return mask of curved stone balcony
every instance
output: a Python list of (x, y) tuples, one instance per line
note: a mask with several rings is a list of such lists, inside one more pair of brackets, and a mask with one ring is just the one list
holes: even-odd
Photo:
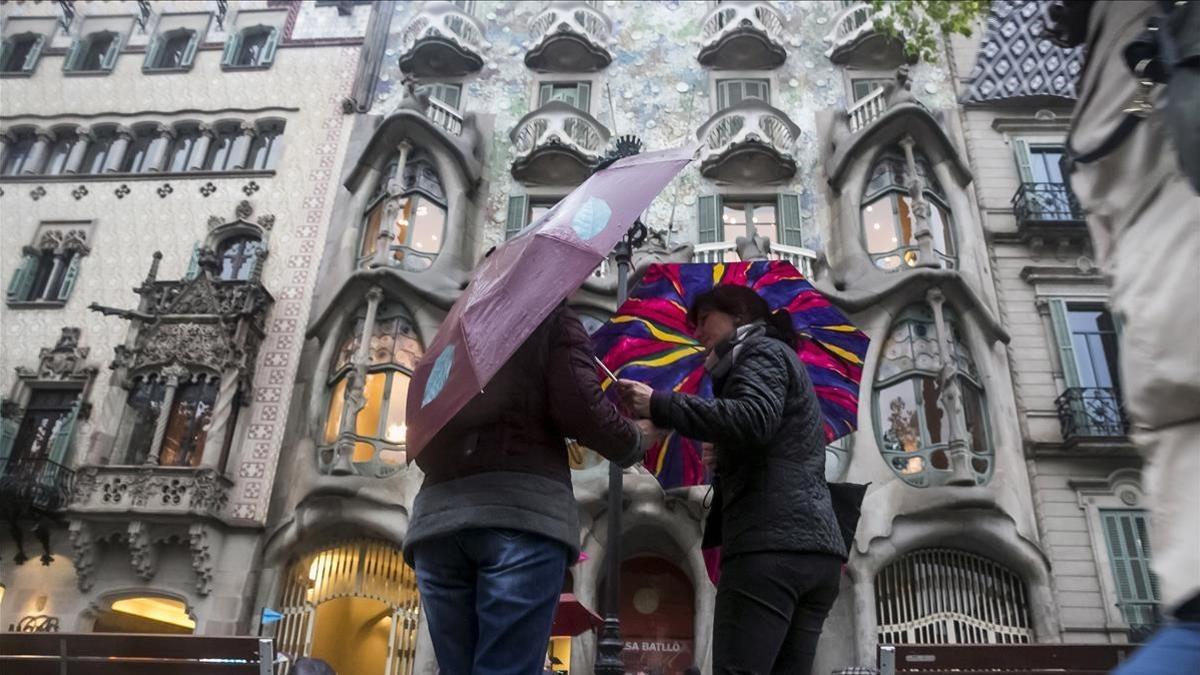
[(893, 68), (909, 60), (905, 53), (903, 40), (890, 37), (875, 29), (874, 19), (887, 16), (891, 10), (887, 5), (877, 13), (868, 2), (843, 1), (843, 9), (833, 21), (833, 27), (824, 39), (829, 46), (825, 54), (836, 64), (867, 68)]
[(479, 21), (450, 2), (435, 1), (425, 3), (421, 11), (410, 21), (401, 34), (399, 65), (402, 71), (420, 77), (441, 77), (466, 75), (479, 71), (483, 64), (483, 52), (489, 46), (484, 39), (484, 28)]
[(783, 64), (787, 56), (784, 41), (785, 24), (783, 14), (769, 2), (745, 0), (732, 0), (719, 4), (706, 18), (702, 28), (701, 49), (697, 57), (702, 65), (716, 69), (753, 70), (774, 69)]
[(612, 56), (607, 47), (612, 33), (612, 22), (603, 12), (588, 3), (576, 2), (553, 2), (531, 23), (531, 33), (536, 41), (523, 60), (528, 68), (543, 72), (592, 72), (604, 69), (612, 62)]
[[(784, 245), (771, 242), (770, 247), (770, 252), (767, 259), (791, 262), (807, 279), (812, 280), (818, 255), (810, 249), (801, 247)], [(728, 241), (698, 244), (693, 247), (691, 261), (695, 263), (719, 263), (738, 262), (742, 260), (738, 254), (736, 242)]]
[(700, 173), (707, 178), (733, 184), (766, 184), (783, 182), (793, 177), (797, 168), (792, 151), (801, 131), (785, 113), (760, 100), (747, 99), (715, 113), (696, 133), (702, 143)]
[(525, 115), (509, 134), (516, 153), (511, 169), (513, 177), (526, 184), (575, 185), (585, 180), (602, 157), (611, 133), (591, 115), (565, 102), (552, 101)]

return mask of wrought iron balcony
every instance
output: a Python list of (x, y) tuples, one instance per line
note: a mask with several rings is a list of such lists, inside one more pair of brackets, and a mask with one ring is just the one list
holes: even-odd
[(1107, 440), (1122, 439), (1128, 436), (1129, 425), (1118, 390), (1107, 388), (1077, 388), (1068, 388), (1055, 402), (1060, 421), (1063, 439), (1069, 444), (1090, 440)]
[(890, 37), (875, 29), (875, 19), (885, 17), (892, 11), (888, 5), (876, 12), (869, 3), (843, 0), (841, 12), (835, 17), (832, 28), (824, 40), (829, 46), (825, 53), (833, 63), (860, 67), (893, 68), (907, 60), (902, 39)]
[(1129, 627), (1128, 634), (1128, 639), (1131, 644), (1144, 644), (1162, 623), (1162, 617), (1160, 605), (1156, 602), (1140, 602), (1127, 601), (1116, 603)]
[(424, 3), (421, 10), (404, 29), (400, 36), (400, 50), (399, 65), (402, 71), (420, 77), (460, 76), (477, 72), (482, 68), (484, 51), (489, 47), (484, 38), (485, 32), (480, 22), (451, 2), (434, 1)]
[(599, 8), (588, 3), (577, 2), (554, 2), (535, 18), (531, 26), (531, 33), (537, 41), (525, 56), (525, 64), (532, 69), (545, 72), (593, 72), (606, 68), (613, 59), (608, 47), (612, 32), (612, 22)]
[(795, 176), (796, 164), (792, 151), (801, 131), (785, 113), (760, 100), (747, 99), (715, 113), (700, 129), (697, 135), (704, 145), (701, 151), (701, 174), (710, 179), (737, 184), (762, 184), (783, 182)]
[(1073, 227), (1081, 227), (1085, 225), (1085, 215), (1069, 186), (1063, 183), (1022, 183), (1012, 200), (1013, 210), (1019, 227), (1024, 228), (1047, 226), (1052, 228)]
[(611, 133), (591, 115), (567, 103), (560, 101), (551, 101), (521, 118), (510, 134), (516, 153), (511, 169), (512, 174), (516, 179), (529, 184), (576, 184), (585, 180), (602, 157)]
[(703, 66), (720, 69), (747, 70), (774, 69), (783, 64), (787, 56), (784, 42), (785, 20), (780, 11), (769, 2), (746, 0), (729, 0), (720, 4), (708, 14), (702, 27), (702, 46), (697, 58)]
[[(785, 260), (792, 263), (805, 277), (811, 279), (815, 262), (817, 257), (815, 252), (809, 249), (800, 247), (782, 245), (771, 242), (769, 259), (776, 260)], [(740, 260), (735, 243), (730, 241), (698, 244), (693, 247), (692, 262), (703, 263), (736, 262)]]
[(7, 512), (48, 513), (58, 511), (67, 505), (74, 481), (74, 472), (62, 465), (43, 457), (0, 459), (0, 502)]

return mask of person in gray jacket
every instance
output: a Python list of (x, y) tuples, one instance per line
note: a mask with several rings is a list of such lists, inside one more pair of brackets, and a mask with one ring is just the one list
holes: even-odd
[(717, 497), (721, 514), (719, 523), (722, 551), (714, 621), (713, 660), (715, 674), (784, 673), (802, 675), (810, 672), (823, 623), (838, 594), (840, 575), (846, 552), (824, 476), (824, 439), (817, 396), (795, 349), (797, 338), (786, 310), (772, 315), (764, 298), (743, 286), (721, 286), (696, 298), (688, 312), (697, 338), (710, 354), (705, 365), (713, 379), (715, 399), (652, 389), (645, 384), (624, 380), (619, 383), (622, 399), (631, 413), (649, 418), (657, 427), (674, 430), (686, 437), (715, 444)]

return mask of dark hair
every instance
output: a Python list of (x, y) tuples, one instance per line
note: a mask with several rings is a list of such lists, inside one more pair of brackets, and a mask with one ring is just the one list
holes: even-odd
[(695, 326), (701, 313), (716, 310), (732, 316), (738, 326), (760, 321), (766, 324), (767, 334), (785, 343), (794, 348), (797, 343), (797, 337), (790, 314), (787, 310), (781, 309), (772, 313), (766, 300), (756, 292), (748, 287), (735, 285), (721, 285), (696, 297), (689, 308), (687, 316), (689, 323)]

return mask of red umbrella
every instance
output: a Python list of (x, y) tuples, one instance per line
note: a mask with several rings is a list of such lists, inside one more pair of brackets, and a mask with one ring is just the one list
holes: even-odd
[(603, 624), (603, 619), (596, 613), (585, 606), (571, 593), (562, 593), (560, 597), (552, 627), (551, 637), (572, 637), (599, 627)]
[(550, 312), (581, 285), (670, 180), (692, 159), (693, 147), (648, 153), (625, 158), (598, 172), (518, 235), (496, 248), (477, 269), (473, 280), (453, 306), (414, 373), (407, 402), (407, 452), (410, 459), (417, 457), (431, 438), (479, 392)]

